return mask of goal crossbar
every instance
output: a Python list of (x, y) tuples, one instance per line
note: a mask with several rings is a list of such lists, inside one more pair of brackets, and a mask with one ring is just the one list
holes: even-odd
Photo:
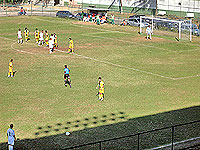
[[(155, 20), (159, 21), (170, 22), (177, 23), (179, 25), (178, 30), (179, 36), (178, 37), (180, 41), (181, 37), (181, 27), (182, 23), (186, 22), (184, 21), (173, 20), (158, 18), (152, 17), (140, 16), (140, 35), (142, 32), (142, 19), (147, 19), (152, 20), (152, 23), (151, 25), (152, 27), (151, 26), (152, 30), (153, 33), (153, 28), (154, 26), (153, 21)], [(192, 22), (190, 19), (190, 30), (189, 28), (190, 36), (190, 41), (192, 41), (192, 33), (191, 35), (192, 31)]]

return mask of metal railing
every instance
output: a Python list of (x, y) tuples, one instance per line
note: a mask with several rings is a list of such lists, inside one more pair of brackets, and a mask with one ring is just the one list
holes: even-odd
[(109, 142), (109, 141), (113, 141), (121, 139), (128, 138), (132, 137), (137, 136), (137, 149), (140, 150), (140, 136), (144, 134), (153, 132), (158, 131), (164, 130), (167, 129), (171, 129), (171, 150), (174, 150), (174, 140), (175, 132), (175, 128), (178, 127), (186, 125), (188, 125), (200, 122), (200, 120), (196, 120), (198, 121), (194, 121), (182, 124), (174, 125), (169, 127), (165, 127), (152, 130), (141, 132), (138, 133), (125, 136), (121, 136), (121, 137), (114, 138), (93, 142), (88, 143), (75, 146), (65, 148), (63, 148), (67, 150), (70, 149), (80, 148), (86, 146), (97, 145), (98, 143), (99, 147), (99, 150), (102, 150), (102, 143)]

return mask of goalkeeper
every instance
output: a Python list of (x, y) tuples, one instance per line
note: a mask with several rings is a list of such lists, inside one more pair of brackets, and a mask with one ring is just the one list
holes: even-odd
[(71, 89), (71, 82), (70, 77), (69, 73), (70, 75), (70, 70), (67, 65), (65, 65), (64, 72), (64, 80), (66, 88), (68, 83)]
[(149, 25), (146, 30), (147, 36), (147, 41), (148, 39), (152, 40), (151, 36), (152, 32), (150, 25)]

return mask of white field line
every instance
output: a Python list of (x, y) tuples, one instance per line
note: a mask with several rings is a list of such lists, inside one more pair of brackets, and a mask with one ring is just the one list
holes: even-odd
[[(16, 51), (22, 53), (24, 53), (34, 55), (43, 56), (48, 57), (46, 56), (51, 57), (56, 57), (69, 58), (70, 56), (56, 55), (44, 54), (34, 53), (21, 50), (14, 48), (13, 45), (17, 44), (17, 42), (13, 42), (15, 43), (11, 44), (11, 48)], [(32, 43), (26, 43), (29, 44), (34, 44)]]
[[(200, 139), (200, 137), (195, 137), (197, 138), (193, 138), (181, 141), (173, 143), (175, 144), (173, 145), (175, 145), (187, 142), (195, 140)], [(171, 144), (168, 144), (158, 147), (150, 149), (148, 150), (155, 150), (160, 149), (171, 146)]]
[[(72, 54), (78, 56), (78, 57), (82, 57), (83, 58), (88, 59), (99, 62), (106, 64), (112, 65), (113, 66), (117, 66), (118, 67), (127, 69), (132, 70), (139, 72), (140, 72), (156, 76), (163, 78), (174, 80), (174, 78), (168, 77), (163, 75), (157, 74), (150, 72), (146, 71), (131, 67), (124, 66), (117, 64), (112, 63), (107, 61), (104, 61), (89, 57), (78, 54)], [(56, 50), (60, 52), (67, 53), (67, 52), (57, 49)]]
[(189, 78), (200, 77), (200, 73), (199, 75), (188, 76), (184, 77), (179, 77), (173, 79), (177, 80), (188, 79)]
[[(117, 66), (118, 67), (127, 69), (132, 70), (139, 72), (140, 72), (156, 76), (163, 78), (174, 80), (180, 80), (184, 79), (189, 78), (199, 77), (200, 75), (198, 75), (183, 77), (175, 78), (162, 75), (153, 73), (151, 72), (146, 71), (135, 68), (124, 66), (117, 64), (112, 63), (110, 62), (104, 61), (89, 57), (77, 54), (73, 54), (75, 55), (83, 58), (92, 60), (106, 64), (109, 64), (113, 66)], [(26, 53), (34, 55), (38, 55), (37, 53), (33, 53), (20, 50), (13, 47), (13, 45), (17, 43), (18, 42), (13, 42), (15, 43), (11, 44), (11, 48), (14, 50), (18, 51), (19, 52)], [(66, 51), (58, 50), (60, 49), (55, 49), (55, 50), (60, 52), (67, 53)], [(54, 57), (58, 56), (59, 57), (67, 57), (69, 56), (64, 56), (54, 55)], [(11, 39), (10, 39), (9, 40), (15, 41)], [(45, 55), (43, 54), (38, 54), (41, 55)], [(0, 37), (1, 38), (3, 38), (5, 37)], [(9, 38), (5, 38), (6, 40), (7, 39)], [(34, 43), (29, 43), (32, 44)], [(45, 56), (47, 56), (46, 54)]]
[(194, 49), (183, 51), (178, 51), (181, 52), (187, 52), (196, 51), (200, 51), (200, 48), (196, 48), (198, 49)]

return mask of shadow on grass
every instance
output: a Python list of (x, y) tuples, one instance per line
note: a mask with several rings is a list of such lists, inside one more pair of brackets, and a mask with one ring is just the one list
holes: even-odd
[[(90, 118), (84, 118), (81, 120), (68, 121), (64, 122), (59, 122), (52, 125), (48, 125), (40, 127), (37, 127), (35, 134), (36, 138), (34, 139), (26, 139), (20, 140), (15, 142), (15, 149), (39, 149), (37, 150), (46, 149), (65, 149), (65, 148), (78, 145), (97, 141), (101, 140), (110, 139), (146, 131), (170, 126), (189, 122), (193, 121), (200, 120), (200, 106), (196, 106), (192, 107), (178, 110), (161, 113), (137, 118), (127, 119), (127, 115), (123, 112), (115, 113), (108, 114), (100, 116), (94, 116)], [(148, 133), (140, 135), (140, 149), (144, 149), (151, 148), (162, 145), (167, 144), (171, 142), (171, 129), (165, 129), (165, 130)], [(193, 124), (179, 127), (175, 128), (174, 142), (196, 137), (200, 137), (200, 122)], [(137, 137), (133, 137), (112, 141), (102, 143), (102, 149), (110, 150), (121, 149), (130, 149), (132, 150), (137, 149)], [(93, 150), (98, 149), (98, 144), (80, 148), (78, 149), (91, 149)], [(77, 131), (72, 132), (70, 136), (66, 136), (65, 133), (66, 131), (70, 131), (70, 128), (77, 128)], [(0, 143), (0, 149), (6, 149), (7, 145), (6, 143)], [(51, 135), (51, 132), (60, 132), (56, 135)], [(106, 122), (109, 122), (109, 125), (102, 125)], [(36, 137), (42, 134), (43, 137)], [(93, 126), (99, 126), (97, 127), (91, 127)], [(64, 131), (61, 134), (60, 131)]]

